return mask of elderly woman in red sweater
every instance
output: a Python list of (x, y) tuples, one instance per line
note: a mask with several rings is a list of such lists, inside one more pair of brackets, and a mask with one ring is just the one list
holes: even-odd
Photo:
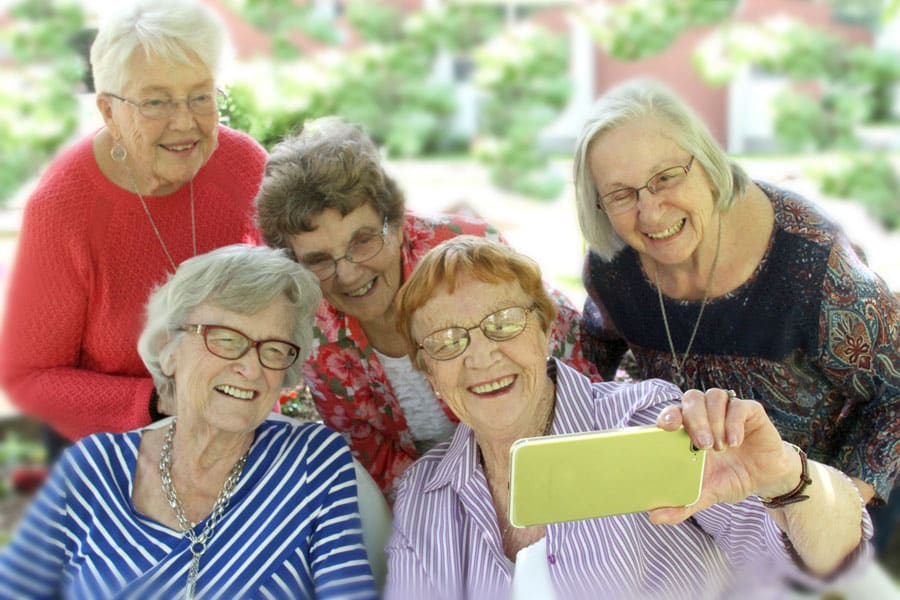
[(259, 241), (252, 219), (254, 197), (260, 182), (266, 155), (261, 146), (247, 136), (219, 125), (219, 84), (228, 42), (224, 26), (211, 10), (196, 0), (139, 0), (118, 6), (101, 26), (91, 49), (91, 63), (103, 127), (68, 148), (50, 165), (26, 205), (11, 280), (0, 349), (0, 383), (17, 406), (72, 441), (99, 431), (121, 432), (150, 423), (155, 408), (154, 384), (135, 350), (143, 319), (142, 307), (151, 288), (187, 258), (230, 243)]

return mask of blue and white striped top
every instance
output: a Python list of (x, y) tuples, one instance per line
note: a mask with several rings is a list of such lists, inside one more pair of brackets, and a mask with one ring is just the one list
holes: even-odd
[[(790, 557), (779, 530), (757, 499), (752, 497), (734, 505), (720, 504), (698, 512), (690, 519), (676, 526), (653, 526), (645, 512), (546, 525), (546, 556), (552, 584), (559, 599), (639, 599), (783, 598), (785, 576), (815, 587), (823, 584), (802, 572)], [(394, 526), (389, 546), (385, 599), (508, 600), (515, 566), (505, 555), (488, 484), (479, 461), (473, 431), (461, 423), (451, 441), (438, 446), (407, 470), (399, 486), (394, 511)], [(555, 434), (602, 430), (653, 423), (662, 408), (682, 395), (674, 385), (654, 379), (635, 384), (596, 383), (557, 361), (556, 410), (551, 432)], [(871, 536), (871, 524), (864, 520), (866, 538)]]
[[(268, 420), (258, 428), (242, 476), (202, 559), (196, 594), (206, 598), (377, 598), (362, 539), (355, 478), (349, 449), (341, 436), (318, 424)], [(87, 437), (66, 451), (33, 503), (11, 543), (0, 556), (0, 598), (176, 598), (184, 595), (190, 561), (189, 542), (183, 535), (136, 512), (131, 497), (142, 430), (118, 434), (98, 434)], [(206, 522), (196, 525), (199, 534)]]

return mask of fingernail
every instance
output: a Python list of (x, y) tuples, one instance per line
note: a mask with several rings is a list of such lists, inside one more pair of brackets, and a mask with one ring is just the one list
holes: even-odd
[(713, 443), (712, 436), (707, 433), (703, 433), (698, 436), (698, 441), (701, 448), (707, 449), (712, 447)]
[(670, 412), (664, 414), (662, 419), (663, 423), (668, 424), (670, 424), (674, 422), (674, 415)]
[(738, 439), (736, 435), (731, 435), (729, 438), (728, 443), (730, 447), (737, 447), (738, 445)]

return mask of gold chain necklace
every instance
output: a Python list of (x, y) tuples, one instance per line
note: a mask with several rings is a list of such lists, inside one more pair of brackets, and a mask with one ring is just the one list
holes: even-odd
[[(172, 267), (173, 272), (178, 268), (163, 239), (159, 230), (152, 217), (147, 204), (145, 200), (140, 192), (135, 179), (129, 168), (128, 170), (134, 190), (139, 199), (151, 226), (161, 246), (164, 253)], [(191, 224), (193, 256), (197, 256), (196, 228), (195, 223), (195, 209), (194, 198), (193, 179), (189, 182), (190, 193)]]
[(172, 447), (176, 425), (174, 418), (166, 433), (161, 453), (159, 468), (163, 491), (185, 536), (191, 542), (189, 547), (192, 557), (187, 582), (186, 598), (190, 600), (194, 597), (197, 580), (199, 576), (200, 558), (204, 553), (218, 523), (225, 511), (245, 465), (250, 448), (235, 463), (227, 478), (202, 531), (198, 536), (193, 530), (197, 525), (187, 518), (171, 477)]
[(665, 308), (658, 276), (658, 263), (655, 272), (655, 283), (657, 288), (659, 304), (663, 320), (665, 330), (675, 369), (673, 381), (682, 390), (685, 384), (684, 367), (699, 328), (709, 297), (719, 259), (722, 233), (721, 213), (720, 213), (717, 233), (716, 248), (708, 282), (701, 305), (699, 313), (694, 325), (690, 338), (680, 363), (674, 346)]

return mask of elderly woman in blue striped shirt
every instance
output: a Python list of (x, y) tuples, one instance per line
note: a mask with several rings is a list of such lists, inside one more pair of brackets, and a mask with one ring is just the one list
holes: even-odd
[(354, 469), (349, 449), (341, 436), (318, 424), (268, 419), (283, 387), (296, 383), (304, 357), (310, 350), (314, 314), (321, 298), (314, 275), (273, 248), (231, 245), (183, 262), (167, 282), (150, 295), (147, 324), (139, 341), (139, 352), (153, 377), (159, 396), (175, 407), (175, 416), (157, 426), (118, 434), (95, 434), (68, 449), (30, 509), (9, 547), (0, 556), (0, 596), (19, 598), (166, 598), (202, 596), (220, 598), (373, 598), (377, 596), (361, 535)]
[[(524, 589), (534, 598), (720, 598), (753, 593), (755, 599), (783, 596), (787, 578), (810, 586), (869, 560), (871, 525), (854, 484), (839, 471), (815, 462), (784, 443), (758, 402), (739, 399), (721, 389), (682, 392), (673, 385), (655, 379), (636, 384), (594, 383), (547, 355), (547, 332), (554, 315), (536, 263), (510, 249), (483, 239), (459, 236), (431, 250), (401, 290), (398, 302), (398, 323), (414, 361), (462, 422), (451, 440), (428, 453), (406, 472), (398, 489), (392, 537), (388, 547), (387, 599), (506, 599)], [(604, 430), (653, 423), (669, 431), (684, 426), (696, 446), (708, 449), (701, 495), (696, 505), (516, 529), (509, 522), (509, 450), (514, 440), (542, 435)]]

